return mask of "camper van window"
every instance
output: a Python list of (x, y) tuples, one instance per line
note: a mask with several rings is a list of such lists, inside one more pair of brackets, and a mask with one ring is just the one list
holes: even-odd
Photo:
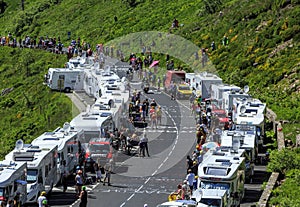
[(16, 192), (18, 189), (18, 184), (15, 180), (14, 183), (13, 192)]
[(4, 189), (2, 188), (0, 188), (0, 201), (3, 200), (4, 200)]
[(37, 178), (38, 171), (37, 170), (27, 169), (27, 178), (26, 179), (28, 183), (32, 183), (36, 182)]
[(45, 168), (45, 177), (47, 177), (49, 172), (49, 165), (46, 165)]
[(230, 188), (230, 184), (226, 183), (221, 183), (205, 182), (201, 182), (201, 189), (216, 189), (225, 190), (229, 190)]
[(43, 183), (43, 181), (42, 170), (39, 170), (38, 179), (38, 183)]
[(65, 79), (65, 75), (59, 75), (59, 79), (64, 80)]

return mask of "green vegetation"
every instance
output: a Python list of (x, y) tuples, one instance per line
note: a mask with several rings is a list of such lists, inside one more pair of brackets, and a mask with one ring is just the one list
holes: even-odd
[[(1, 5), (0, 24), (1, 36), (6, 35), (10, 32), (19, 39), (28, 35), (32, 37), (38, 36), (60, 37), (66, 46), (69, 42), (67, 32), (71, 31), (71, 38), (77, 39), (79, 37), (93, 46), (97, 43), (105, 43), (115, 38), (135, 32), (146, 31), (153, 31), (170, 32), (181, 36), (191, 41), (201, 48), (208, 48), (209, 58), (213, 63), (224, 82), (240, 86), (249, 85), (251, 94), (265, 102), (277, 115), (279, 120), (288, 120), (283, 128), (286, 138), (291, 139), (295, 142), (295, 136), (300, 130), (300, 95), (300, 83), (299, 79), (300, 63), (299, 49), (300, 45), (300, 0), (180, 0), (168, 1), (124, 0), (120, 1), (106, 0), (24, 0), (24, 11), (21, 10), (20, 0), (3, 0)], [(51, 92), (42, 85), (43, 75), (49, 67), (57, 67), (62, 66), (65, 60), (65, 56), (59, 56), (42, 51), (5, 48), (0, 48), (2, 56), (0, 70), (0, 90), (13, 87), (12, 92), (0, 97), (1, 126), (0, 126), (1, 146), (4, 146), (0, 158), (13, 147), (15, 141), (20, 138), (29, 141), (46, 130), (51, 130), (60, 125), (71, 118), (71, 103), (65, 96)], [(281, 163), (276, 157), (287, 156), (291, 159), (299, 156), (299, 151), (283, 151), (270, 157), (275, 159), (270, 165), (269, 169), (278, 171), (287, 176), (283, 186), (274, 192), (273, 205), (282, 202), (282, 206), (297, 206), (296, 202), (285, 188), (291, 189), (295, 180), (299, 181), (299, 170), (291, 170), (300, 166), (288, 159)], [(170, 31), (171, 22), (174, 18), (178, 18), (180, 27)], [(229, 39), (229, 43), (226, 47), (220, 43), (225, 34)], [(210, 45), (213, 40), (216, 44), (216, 50), (212, 52)], [(162, 54), (154, 54), (156, 59), (164, 59)], [(166, 65), (163, 60), (160, 65)], [(180, 61), (176, 60), (177, 66)]]
[(46, 72), (48, 67), (55, 65), (63, 65), (66, 56), (59, 56), (45, 52), (45, 51), (3, 47), (0, 47), (0, 51), (2, 55), (0, 70), (0, 87), (1, 91), (0, 102), (0, 111), (1, 115), (0, 124), (0, 135), (1, 139), (0, 144), (2, 148), (0, 155), (1, 158), (10, 150), (14, 147), (16, 140), (23, 139), (26, 143), (30, 143), (33, 139), (45, 131), (49, 130), (53, 130), (57, 127), (62, 125), (66, 121), (71, 120), (72, 103), (67, 97), (59, 93), (51, 92), (47, 87), (43, 85), (43, 76)]

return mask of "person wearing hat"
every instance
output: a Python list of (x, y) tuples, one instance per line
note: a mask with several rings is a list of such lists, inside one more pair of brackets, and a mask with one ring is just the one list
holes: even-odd
[(46, 200), (46, 192), (44, 191), (43, 190), (38, 198), (37, 203), (38, 203), (38, 207), (43, 207), (43, 201)]
[(193, 183), (195, 178), (195, 174), (193, 173), (191, 169), (189, 169), (188, 171), (188, 175), (187, 173), (186, 179), (190, 188), (190, 196), (192, 196), (193, 188)]
[(79, 197), (80, 199), (80, 205), (78, 206), (82, 207), (86, 207), (87, 205), (87, 200), (88, 194), (87, 196), (86, 186), (82, 186), (82, 189)]
[(76, 177), (75, 175), (75, 180), (76, 190), (77, 196), (79, 196), (81, 191), (81, 187), (83, 186), (83, 183), (82, 170), (78, 170)]

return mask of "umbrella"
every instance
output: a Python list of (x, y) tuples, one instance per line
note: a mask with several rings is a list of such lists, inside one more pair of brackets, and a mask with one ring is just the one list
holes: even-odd
[(158, 65), (159, 61), (155, 60), (157, 61), (153, 61), (151, 65), (148, 67), (151, 68), (155, 66)]
[(206, 143), (202, 145), (202, 150), (205, 146), (206, 148), (207, 149), (214, 149), (220, 146), (219, 143), (215, 142), (206, 142)]

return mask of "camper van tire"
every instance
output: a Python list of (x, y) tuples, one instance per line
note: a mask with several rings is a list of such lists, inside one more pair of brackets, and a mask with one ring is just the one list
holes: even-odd
[(64, 89), (65, 93), (70, 93), (71, 92), (71, 88), (67, 87)]

